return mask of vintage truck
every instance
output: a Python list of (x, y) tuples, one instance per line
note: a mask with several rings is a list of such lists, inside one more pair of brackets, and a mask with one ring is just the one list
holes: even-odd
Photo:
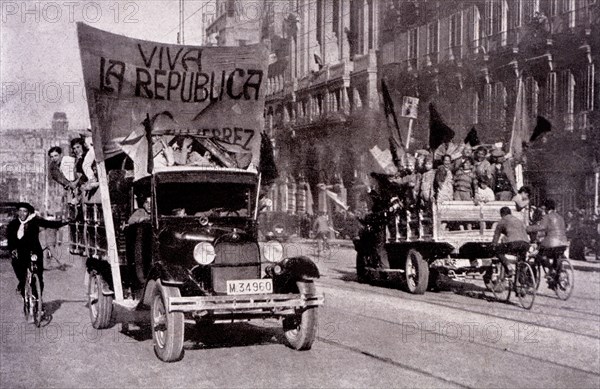
[[(309, 258), (302, 256), (284, 258), (281, 242), (273, 241), (258, 245), (258, 201), (263, 174), (260, 168), (260, 135), (264, 105), (264, 78), (243, 79), (244, 75), (265, 71), (268, 57), (261, 45), (239, 48), (205, 48), (160, 44), (110, 34), (79, 23), (78, 32), (91, 118), (99, 196), (84, 199), (73, 225), (75, 251), (87, 257), (89, 311), (93, 328), (102, 329), (112, 326), (116, 309), (143, 313), (140, 317), (149, 317), (155, 352), (160, 360), (167, 362), (180, 360), (184, 353), (184, 334), (188, 324), (205, 325), (270, 318), (280, 319), (284, 337), (288, 345), (297, 350), (310, 349), (315, 339), (317, 327), (317, 309), (324, 302), (313, 281), (320, 277), (318, 268)], [(174, 82), (195, 72), (196, 81), (211, 73), (211, 68), (228, 69), (230, 76), (211, 88), (227, 88), (219, 97), (196, 101), (179, 96), (160, 99), (149, 89), (140, 96), (140, 73), (162, 75)], [(202, 154), (202, 163), (157, 163), (175, 149), (174, 139), (183, 136)], [(173, 63), (168, 78), (161, 62), (151, 63), (157, 46), (174, 57), (194, 55), (194, 60)], [(257, 94), (248, 92), (252, 84)], [(130, 119), (136, 115), (144, 122)]]
[(470, 201), (449, 201), (440, 203), (433, 203), (427, 207), (402, 208), (391, 202), (385, 210), (367, 215), (363, 221), (363, 226), (358, 238), (353, 241), (357, 253), (356, 260), (357, 277), (361, 283), (381, 279), (399, 280), (403, 288), (412, 294), (423, 294), (428, 288), (433, 289), (439, 287), (440, 276), (455, 278), (471, 275), (483, 275), (485, 282), (493, 271), (492, 264), (493, 253), (490, 247), (496, 225), (500, 218), (500, 208), (509, 207), (513, 214), (523, 218), (524, 223), (528, 223), (528, 214), (516, 211), (514, 202), (497, 201), (476, 205)]

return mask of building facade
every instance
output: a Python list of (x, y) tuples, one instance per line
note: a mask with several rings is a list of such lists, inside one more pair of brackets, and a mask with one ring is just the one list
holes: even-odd
[(69, 154), (69, 140), (78, 136), (79, 132), (69, 131), (67, 116), (61, 112), (55, 112), (50, 129), (0, 129), (0, 136), (2, 140), (0, 148), (0, 201), (26, 201), (32, 204), (39, 211), (54, 214), (61, 211), (62, 206), (61, 201), (64, 191), (62, 187), (49, 178), (47, 153), (51, 146), (61, 146), (65, 155)]
[[(514, 120), (527, 120), (532, 130), (538, 115), (545, 117), (554, 125), (545, 141), (531, 145), (525, 165), (525, 179), (535, 188), (537, 198), (555, 198), (563, 210), (578, 207), (597, 210), (597, 164), (600, 145), (599, 97), (600, 10), (597, 0), (488, 0), (478, 1), (386, 1), (386, 31), (381, 43), (380, 56), (380, 74), (399, 95), (416, 95), (421, 101), (415, 141), (422, 144), (426, 141), (428, 123), (427, 102), (435, 102), (446, 121), (457, 133), (457, 138), (463, 137), (473, 125), (484, 143), (509, 142)], [(524, 82), (525, 116), (515, 111), (519, 82)]]
[[(535, 189), (535, 199), (554, 197), (562, 209), (585, 207), (590, 210), (598, 207), (598, 164), (600, 160), (599, 83), (600, 12), (598, 0), (483, 0), (479, 1), (393, 0), (292, 0), (265, 3), (260, 26), (260, 40), (270, 43), (272, 53), (269, 74), (265, 117), (266, 129), (274, 140), (283, 185), (287, 187), (304, 179), (314, 188), (318, 184), (347, 189), (347, 202), (352, 207), (359, 206), (357, 192), (364, 184), (370, 171), (369, 148), (389, 133), (380, 108), (379, 86), (384, 79), (396, 104), (404, 96), (417, 97), (421, 103), (408, 140), (409, 119), (399, 118), (402, 139), (409, 142), (411, 151), (427, 147), (429, 131), (428, 104), (433, 101), (446, 122), (456, 133), (456, 141), (461, 141), (472, 127), (476, 128), (483, 143), (503, 142), (507, 152), (515, 120), (525, 120), (532, 130), (538, 114), (551, 121), (553, 129), (544, 141), (531, 144), (525, 165), (525, 178)], [(524, 115), (515, 108), (520, 82), (524, 87)], [(283, 201), (276, 201), (281, 210), (291, 209)], [(279, 198), (287, 190), (275, 191)]]

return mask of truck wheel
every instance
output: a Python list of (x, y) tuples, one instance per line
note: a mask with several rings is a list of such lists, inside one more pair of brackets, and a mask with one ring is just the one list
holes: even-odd
[(95, 329), (104, 329), (109, 327), (111, 321), (113, 305), (113, 296), (103, 294), (103, 290), (108, 288), (106, 282), (100, 274), (91, 274), (88, 286), (88, 304), (91, 322)]
[[(291, 317), (285, 318), (283, 321), (283, 328), (286, 341), (288, 346), (296, 350), (308, 350), (311, 348), (316, 336), (318, 321), (318, 314), (317, 307), (310, 307)], [(301, 294), (305, 291), (312, 294), (315, 290), (314, 283), (298, 283), (303, 285), (299, 287)]]
[(180, 297), (180, 292), (178, 288), (172, 287), (166, 287), (159, 283), (156, 288), (154, 294), (151, 307), (151, 325), (153, 337), (154, 349), (155, 353), (159, 359), (165, 362), (171, 362), (180, 360), (183, 356), (184, 330), (184, 314), (181, 312), (167, 312), (167, 302), (169, 297)]
[(417, 250), (412, 249), (408, 251), (405, 263), (405, 271), (404, 275), (405, 277), (404, 281), (407, 291), (412, 294), (424, 294), (427, 288), (429, 280), (429, 268), (428, 264)]
[(366, 267), (366, 263), (364, 255), (357, 253), (356, 262), (356, 266), (357, 278), (358, 282), (362, 283), (366, 283), (369, 281), (368, 278)]

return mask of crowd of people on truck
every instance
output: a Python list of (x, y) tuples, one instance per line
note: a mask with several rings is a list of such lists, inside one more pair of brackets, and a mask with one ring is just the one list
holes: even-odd
[(395, 176), (387, 177), (373, 173), (374, 177), (385, 180), (402, 191), (405, 201), (410, 205), (411, 200), (418, 200), (422, 203), (429, 204), (435, 201), (439, 202), (452, 201), (473, 201), (477, 204), (493, 201), (505, 201), (518, 200), (521, 208), (525, 207), (528, 203), (530, 192), (529, 188), (525, 187), (518, 190), (512, 164), (501, 149), (493, 149), (489, 153), (485, 146), (473, 148), (467, 144), (462, 149), (460, 156), (453, 159), (453, 155), (447, 154), (436, 160), (433, 154), (425, 150), (417, 150), (416, 157), (408, 156), (404, 167)]

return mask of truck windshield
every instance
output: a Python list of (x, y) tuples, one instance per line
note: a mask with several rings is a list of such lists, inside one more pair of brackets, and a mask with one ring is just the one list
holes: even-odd
[(157, 187), (157, 205), (159, 215), (176, 217), (189, 216), (219, 216), (223, 217), (230, 216), (251, 216), (255, 193), (253, 185), (234, 183), (164, 183)]

